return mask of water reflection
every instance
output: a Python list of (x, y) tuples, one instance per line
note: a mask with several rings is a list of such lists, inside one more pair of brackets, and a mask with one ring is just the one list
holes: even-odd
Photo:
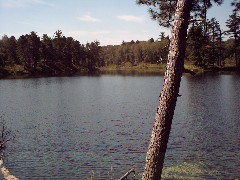
[[(236, 115), (237, 109), (239, 106), (239, 99), (237, 99), (237, 91), (231, 92), (234, 88), (231, 86), (239, 86), (239, 81), (236, 81), (236, 76), (235, 78), (229, 75), (210, 75), (208, 76), (184, 77), (187, 79), (183, 81), (181, 90), (187, 93), (186, 98), (184, 97), (178, 103), (177, 110), (176, 121), (173, 125), (172, 136), (174, 140), (170, 141), (170, 145), (174, 150), (168, 156), (172, 156), (173, 153), (177, 153), (174, 157), (174, 164), (177, 158), (181, 162), (194, 162), (196, 163), (201, 162), (205, 164), (209, 170), (219, 172), (213, 176), (207, 176), (207, 178), (224, 178), (222, 177), (233, 179), (238, 177), (237, 168), (233, 168), (238, 166), (240, 162), (239, 155), (240, 140), (239, 139), (240, 135), (239, 131), (236, 131), (235, 121), (240, 120)], [(183, 108), (187, 110), (185, 116), (180, 114), (184, 112)], [(172, 161), (168, 161), (169, 166), (174, 165)], [(230, 81), (234, 78), (235, 82)]]
[[(10, 128), (17, 133), (16, 143), (11, 145), (12, 151), (8, 158), (7, 166), (13, 174), (22, 179), (86, 179), (90, 177), (97, 179), (117, 179), (134, 166), (140, 177), (144, 166), (146, 152), (149, 140), (162, 81), (162, 77), (157, 75), (139, 76), (102, 75), (98, 76), (65, 77), (16, 80), (6, 80), (0, 81), (0, 106), (1, 112), (8, 121)], [(188, 167), (189, 163), (198, 172), (190, 176), (201, 179), (212, 178), (224, 178), (236, 179), (240, 173), (237, 168), (240, 164), (239, 154), (240, 150), (239, 133), (239, 105), (238, 92), (240, 85), (238, 75), (210, 75), (204, 76), (183, 76), (180, 92), (182, 96), (178, 100), (168, 147), (165, 164), (167, 168), (165, 172), (175, 171), (179, 167)]]

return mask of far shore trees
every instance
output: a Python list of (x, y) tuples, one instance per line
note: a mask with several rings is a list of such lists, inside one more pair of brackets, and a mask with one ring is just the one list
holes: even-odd
[[(153, 38), (145, 39), (144, 41), (140, 40), (123, 41), (121, 45), (111, 45), (101, 46), (99, 41), (90, 42), (83, 44), (71, 37), (66, 37), (62, 31), (58, 29), (52, 37), (44, 33), (42, 37), (39, 37), (37, 32), (31, 32), (28, 34), (22, 35), (18, 38), (5, 35), (0, 38), (0, 78), (14, 76), (61, 76), (78, 74), (82, 72), (88, 72), (93, 73), (104, 67), (103, 69), (132, 69), (148, 69), (145, 67), (159, 67), (154, 65), (167, 63), (170, 38), (160, 29), (159, 38), (155, 39)], [(238, 70), (235, 67), (240, 67), (240, 30), (240, 19), (239, 14), (240, 8), (240, 4), (239, 0), (233, 0), (233, 12), (226, 24), (228, 28), (227, 36), (220, 26), (218, 20), (214, 18), (208, 20), (206, 15), (207, 9), (211, 7), (213, 2), (221, 5), (222, 0), (195, 0), (190, 14), (189, 29), (187, 33), (187, 45), (185, 57), (187, 64), (196, 69), (203, 70), (208, 69), (221, 70), (225, 67), (234, 67), (227, 69)], [(177, 0), (166, 1), (160, 0), (156, 1), (138, 0), (138, 4), (145, 4), (149, 6), (151, 15), (160, 25), (167, 27), (172, 28), (175, 17), (175, 13)]]
[(29, 74), (30, 76), (39, 75), (51, 76), (52, 75), (70, 75), (75, 73), (80, 70), (89, 71), (94, 71), (98, 67), (104, 66), (104, 64), (100, 42), (96, 41), (82, 45), (79, 41), (75, 40), (71, 37), (65, 37), (60, 29), (55, 32), (53, 39), (46, 34), (43, 34), (42, 38), (39, 37), (36, 32), (31, 32), (30, 34), (22, 35), (17, 39), (13, 36), (9, 37), (5, 34), (0, 40), (0, 77), (11, 74), (14, 75), (19, 74)]
[(229, 30), (226, 32), (234, 38), (234, 56), (236, 64), (236, 66), (238, 66), (239, 68), (240, 64), (239, 59), (237, 51), (237, 47), (240, 46), (240, 17), (237, 9), (238, 8), (234, 9), (232, 14), (230, 15), (228, 20), (227, 20), (226, 24), (229, 29)]

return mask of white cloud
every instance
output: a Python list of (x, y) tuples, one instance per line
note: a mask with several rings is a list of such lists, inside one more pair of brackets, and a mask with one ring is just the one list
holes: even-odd
[(70, 36), (73, 37), (73, 38), (81, 41), (83, 38), (86, 39), (84, 38), (89, 37), (93, 38), (88, 40), (90, 41), (94, 41), (93, 40), (99, 39), (99, 37), (108, 36), (113, 33), (113, 32), (109, 30), (93, 31), (87, 31), (83, 30), (85, 31), (81, 30), (83, 31), (72, 31), (64, 33), (66, 36)]
[(84, 36), (89, 35), (87, 36), (91, 35), (95, 36), (102, 35), (107, 35), (112, 33), (112, 31), (108, 30), (103, 30), (101, 31), (75, 31), (67, 32), (68, 35), (77, 36)]
[(144, 21), (144, 18), (142, 17), (140, 17), (132, 15), (120, 15), (116, 17), (118, 18), (118, 19), (129, 22), (139, 22), (137, 23), (142, 22)]
[[(119, 30), (115, 31), (111, 30), (89, 31), (81, 30), (83, 31), (74, 31), (63, 33), (67, 36), (70, 36), (84, 44), (88, 42), (91, 42), (98, 39), (102, 46), (103, 45), (112, 45), (121, 44), (123, 40), (127, 42), (132, 40), (136, 41), (137, 40), (149, 40), (151, 37), (152, 36), (144, 31), (140, 31), (137, 33), (131, 31), (123, 30)], [(152, 37), (155, 39), (158, 37)]]
[(34, 5), (42, 5), (49, 6), (53, 7), (54, 5), (54, 4), (47, 2), (43, 0), (1, 0), (0, 5), (0, 6), (4, 7), (13, 8), (21, 8), (28, 7)]
[(85, 15), (81, 17), (77, 17), (77, 19), (81, 21), (92, 22), (100, 22), (100, 20), (89, 15)]
[(104, 42), (101, 44), (120, 44), (123, 42), (121, 41), (130, 42), (132, 40), (136, 41), (137, 40), (146, 40), (150, 39), (149, 35), (150, 34), (146, 33), (140, 31), (136, 33), (136, 32), (120, 30), (118, 31), (117, 31), (108, 36), (106, 36), (101, 39), (100, 38), (100, 42)]
[(49, 6), (53, 6), (51, 7), (56, 6), (52, 3), (50, 3), (46, 1), (42, 0), (32, 0), (32, 3), (37, 4), (38, 4)]

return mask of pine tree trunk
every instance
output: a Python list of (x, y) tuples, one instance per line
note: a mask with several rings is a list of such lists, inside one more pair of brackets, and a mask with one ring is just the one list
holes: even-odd
[(159, 105), (156, 112), (155, 121), (149, 145), (146, 159), (146, 163), (144, 171), (142, 178), (144, 180), (156, 180), (161, 179), (161, 175), (164, 161), (165, 154), (169, 137), (174, 112), (179, 90), (182, 73), (184, 62), (186, 43), (187, 31), (189, 22), (190, 14), (192, 7), (193, 0), (178, 0), (177, 7), (175, 14), (175, 18), (174, 25), (172, 32), (172, 36), (169, 50), (167, 68), (165, 75), (163, 84), (163, 88), (160, 95)]

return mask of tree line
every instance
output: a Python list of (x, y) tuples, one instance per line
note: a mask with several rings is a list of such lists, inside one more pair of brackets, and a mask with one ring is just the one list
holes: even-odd
[(17, 39), (13, 36), (9, 37), (5, 35), (0, 39), (0, 67), (2, 75), (15, 74), (28, 74), (33, 75), (38, 74), (51, 75), (68, 74), (73, 74), (82, 69), (86, 69), (93, 72), (96, 67), (102, 66), (102, 62), (100, 58), (100, 49), (101, 51), (100, 43), (97, 41), (92, 42), (85, 45), (81, 44), (79, 41), (75, 40), (71, 37), (65, 37), (60, 29), (54, 33), (54, 37), (52, 38), (45, 34), (40, 38), (35, 31), (29, 34), (23, 35)]
[(165, 63), (168, 51), (169, 41), (169, 37), (162, 36), (161, 40), (156, 40), (155, 42), (153, 38), (152, 38), (147, 41), (138, 41), (125, 42), (123, 41), (121, 45), (110, 45), (102, 47), (102, 59), (104, 59), (104, 64), (107, 66), (111, 65), (115, 65), (120, 66), (126, 64), (124, 63), (128, 63), (133, 66), (142, 63), (149, 63), (154, 64), (161, 63)]
[[(55, 32), (53, 37), (49, 37), (46, 33), (40, 38), (35, 31), (21, 36), (17, 39), (13, 36), (9, 37), (5, 35), (0, 39), (0, 75), (18, 74), (43, 75), (67, 75), (74, 74), (80, 71), (87, 71), (92, 72), (101, 67), (114, 65), (119, 66), (123, 66), (127, 63), (133, 66), (143, 63), (156, 64), (166, 63), (169, 47), (169, 37), (162, 32), (156, 40), (152, 38), (147, 41), (136, 41), (124, 42), (120, 45), (114, 45), (100, 46), (100, 41), (95, 41), (84, 45), (70, 37), (65, 37), (60, 29)], [(218, 21), (214, 18), (205, 21), (191, 17), (190, 22), (190, 27), (187, 36), (186, 61), (202, 68), (206, 68), (214, 66), (222, 67), (234, 59), (234, 65), (240, 68), (240, 56), (238, 56), (240, 49), (240, 19), (238, 11), (235, 8), (226, 23), (227, 31), (222, 30)], [(222, 39), (227, 36), (227, 40)]]
[[(206, 24), (202, 21), (195, 19), (190, 20), (191, 24), (187, 35), (187, 44), (186, 53), (185, 57), (186, 61), (191, 63), (202, 68), (206, 68), (210, 67), (215, 66), (221, 67), (232, 62), (232, 66), (234, 65), (238, 67), (240, 66), (240, 57), (238, 56), (240, 49), (240, 19), (238, 14), (234, 11), (235, 12), (231, 15), (226, 23), (228, 30), (224, 31), (221, 28), (219, 22), (215, 18), (207, 19)], [(122, 65), (125, 63), (131, 63), (131, 65), (136, 65), (140, 63), (152, 63), (150, 64), (166, 63), (169, 47), (169, 37), (162, 32), (159, 37), (159, 38), (155, 40), (152, 38), (147, 41), (137, 41), (125, 42), (123, 41), (121, 45), (115, 46), (106, 46), (102, 48), (102, 59), (104, 59), (104, 65)], [(224, 41), (224, 37), (228, 37), (228, 39)]]

